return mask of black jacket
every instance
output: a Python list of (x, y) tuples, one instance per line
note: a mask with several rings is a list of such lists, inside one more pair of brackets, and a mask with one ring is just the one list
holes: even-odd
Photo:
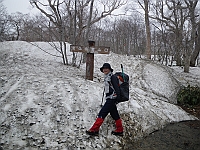
[[(120, 99), (120, 95), (119, 82), (119, 78), (118, 80), (117, 76), (113, 75), (111, 77), (111, 83), (109, 83), (110, 87), (109, 85), (109, 93), (106, 93), (106, 97), (112, 95), (114, 91), (116, 91), (115, 92), (117, 96), (116, 100), (117, 98), (117, 100)], [(114, 90), (112, 89), (114, 88)], [(112, 87), (113, 85), (113, 88)]]

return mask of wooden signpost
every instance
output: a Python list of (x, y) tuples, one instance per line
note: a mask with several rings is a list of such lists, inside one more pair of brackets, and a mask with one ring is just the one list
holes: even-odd
[(94, 64), (94, 54), (109, 54), (110, 50), (110, 47), (106, 47), (102, 46), (95, 47), (95, 41), (88, 41), (89, 46), (87, 47), (76, 45), (70, 45), (70, 51), (73, 52), (78, 52), (87, 53), (86, 58), (86, 79), (91, 80), (93, 80)]

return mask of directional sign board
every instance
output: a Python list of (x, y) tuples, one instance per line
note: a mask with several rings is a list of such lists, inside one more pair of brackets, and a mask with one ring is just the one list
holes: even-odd
[(80, 52), (87, 53), (102, 54), (109, 54), (110, 50), (110, 47), (101, 46), (95, 47), (86, 47), (75, 45), (70, 45), (70, 51), (73, 52)]
[(95, 43), (95, 41), (88, 41), (89, 46), (88, 47), (84, 46), (76, 45), (70, 45), (70, 51), (73, 52), (79, 52), (86, 53), (86, 79), (91, 80), (93, 80), (94, 64), (94, 54), (109, 54), (110, 50), (110, 47), (101, 46), (97, 46), (96, 48)]

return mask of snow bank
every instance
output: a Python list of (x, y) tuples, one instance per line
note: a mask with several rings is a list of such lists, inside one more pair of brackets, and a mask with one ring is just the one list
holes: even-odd
[[(191, 120), (196, 119), (172, 103), (176, 103), (175, 96), (179, 86), (177, 82), (168, 71), (164, 67), (151, 62), (138, 59), (131, 56), (125, 56), (117, 55), (112, 53), (108, 55), (95, 55), (95, 66), (94, 81), (88, 81), (84, 79), (85, 71), (85, 65), (83, 64), (80, 69), (68, 66), (61, 65), (62, 58), (50, 56), (31, 44), (26, 42), (2, 42), (0, 45), (0, 83), (1, 87), (0, 108), (0, 141), (3, 148), (8, 149), (64, 149), (120, 149), (120, 146), (135, 139), (143, 136), (163, 127), (168, 123), (186, 120)], [(118, 104), (118, 108), (124, 125), (125, 133), (123, 138), (113, 136), (110, 134), (114, 127), (114, 123), (110, 116), (106, 118), (100, 132), (100, 136), (92, 138), (85, 135), (85, 130), (91, 126), (95, 119), (100, 107), (103, 89), (103, 76), (99, 69), (104, 62), (109, 62), (116, 72), (120, 70), (120, 64), (124, 64), (124, 71), (130, 75), (130, 101)], [(47, 43), (37, 42), (36, 44), (54, 55), (60, 56), (60, 54), (52, 49)], [(71, 56), (68, 44), (68, 55)]]

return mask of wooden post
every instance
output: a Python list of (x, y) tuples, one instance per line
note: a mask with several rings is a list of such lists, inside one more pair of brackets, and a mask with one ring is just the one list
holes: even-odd
[[(94, 67), (94, 53), (87, 53), (86, 58), (86, 79), (91, 80), (93, 81), (93, 77)], [(89, 50), (90, 49), (95, 47), (95, 41), (88, 41), (89, 46)]]
[(89, 47), (85, 47), (80, 45), (70, 45), (70, 51), (73, 52), (78, 52), (87, 53), (86, 56), (86, 79), (94, 81), (93, 80), (94, 64), (94, 54), (109, 54), (110, 50), (110, 47), (101, 46), (95, 47), (95, 41), (88, 41)]

